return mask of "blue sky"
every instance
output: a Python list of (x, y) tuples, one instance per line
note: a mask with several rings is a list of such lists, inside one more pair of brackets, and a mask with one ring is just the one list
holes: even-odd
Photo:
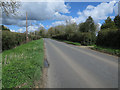
[(71, 8), (70, 11), (71, 12), (70, 15), (74, 16), (75, 18), (78, 11), (79, 11), (83, 12), (81, 11), (85, 10), (88, 5), (91, 5), (96, 6), (102, 2), (68, 2), (65, 4), (69, 4)]
[[(26, 7), (27, 7), (29, 11), (32, 11), (27, 13), (31, 16), (28, 16), (28, 18), (31, 17), (36, 19), (38, 20), (34, 20), (30, 21), (29, 27), (28, 25), (30, 31), (35, 31), (33, 30), (38, 29), (38, 27), (42, 26), (46, 29), (50, 28), (50, 26), (60, 25), (61, 24), (65, 24), (65, 20), (69, 19), (72, 22), (76, 22), (77, 24), (85, 21), (88, 16), (86, 15), (91, 15), (96, 23), (97, 24), (101, 25), (101, 24), (105, 22), (103, 21), (107, 18), (105, 17), (111, 16), (112, 20), (116, 14), (115, 12), (116, 8), (116, 2), (109, 2), (105, 4), (100, 2), (63, 2), (63, 3), (57, 6), (55, 6), (50, 3), (50, 4), (48, 3), (47, 5), (45, 4), (47, 6), (51, 8), (49, 9), (48, 7), (48, 10), (51, 10), (51, 12), (48, 11), (48, 14), (47, 12), (47, 8), (46, 7), (40, 8), (42, 7), (33, 5), (34, 9), (33, 8), (31, 9), (30, 7), (28, 8), (28, 4), (23, 5), (25, 6), (26, 5)], [(23, 32), (25, 31), (25, 27), (24, 26), (26, 25), (22, 26), (23, 23), (25, 23), (25, 19), (24, 21), (18, 20), (18, 21), (14, 19), (10, 20), (10, 18), (8, 22), (11, 24), (6, 25), (8, 24), (4, 23), (6, 24), (2, 23), (6, 26), (12, 30), (10, 31), (19, 32)], [(34, 12), (39, 15), (35, 16), (35, 13), (34, 16), (32, 16)], [(52, 16), (52, 14), (56, 15), (57, 16)], [(109, 9), (111, 10), (107, 10), (107, 6)], [(14, 21), (14, 23), (12, 22), (9, 21)], [(50, 13), (52, 12), (54, 12), (55, 13)], [(7, 18), (6, 21), (4, 22), (7, 22)], [(56, 11), (53, 10), (56, 9)], [(42, 20), (39, 19), (43, 18), (42, 19)], [(100, 8), (100, 13), (99, 11)], [(104, 12), (103, 14), (101, 13)], [(23, 22), (22, 24), (20, 23)], [(51, 19), (52, 18), (54, 19)], [(99, 19), (100, 18), (102, 19)]]

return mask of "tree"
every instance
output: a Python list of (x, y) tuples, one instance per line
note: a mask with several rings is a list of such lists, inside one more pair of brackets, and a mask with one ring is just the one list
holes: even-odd
[(120, 16), (118, 15), (116, 16), (115, 16), (114, 20), (115, 24), (120, 31)]
[(96, 38), (95, 34), (96, 30), (96, 25), (95, 25), (93, 20), (92, 17), (89, 16), (87, 20), (85, 20), (87, 21), (78, 25), (75, 23), (71, 23), (68, 21), (66, 21), (66, 25), (60, 25), (55, 27), (51, 27), (48, 31), (48, 32), (52, 38), (58, 39), (61, 40), (66, 40), (76, 42), (82, 43), (80, 44), (85, 45), (90, 45), (95, 43)]
[(106, 23), (102, 24), (101, 29), (115, 29), (116, 27), (114, 21), (112, 21), (112, 20), (109, 16), (105, 21), (105, 22)]
[(81, 38), (80, 36), (81, 40), (81, 44), (85, 45), (89, 45), (94, 44), (96, 39), (96, 34), (95, 36), (96, 32), (95, 34), (97, 27), (97, 25), (95, 25), (94, 21), (90, 15), (84, 23), (80, 23), (79, 26), (79, 30), (77, 31), (81, 32)]
[(80, 23), (79, 26), (79, 31), (82, 32), (88, 32), (88, 28), (87, 30), (86, 25), (85, 23)]
[(79, 31), (82, 32), (90, 32), (95, 33), (96, 29), (96, 24), (95, 26), (94, 21), (90, 15), (84, 23), (80, 23), (79, 26)]
[(43, 28), (39, 31), (39, 35), (44, 38), (45, 36), (45, 29)]
[(94, 21), (91, 16), (89, 16), (85, 23), (87, 27), (86, 27), (88, 30), (88, 32), (93, 32), (93, 34), (96, 30), (96, 24), (95, 26)]
[(16, 14), (17, 10), (20, 6), (20, 2), (13, 0), (9, 0), (11, 1), (0, 1), (0, 7), (4, 14), (5, 13), (7, 15), (12, 14), (10, 13), (15, 14)]
[(120, 40), (120, 30), (117, 30), (116, 25), (119, 29), (120, 22), (119, 24), (120, 20), (119, 22), (120, 19), (119, 16), (117, 16), (113, 19), (115, 20), (113, 22), (109, 16), (105, 21), (105, 22), (102, 26), (101, 28), (103, 29), (99, 31), (98, 34), (96, 42), (97, 45), (105, 47), (116, 48), (120, 48), (119, 45), (120, 47), (120, 42), (119, 44)]
[(6, 31), (4, 30), (9, 31), (10, 31), (10, 29), (3, 25), (0, 25), (0, 29)]
[(48, 30), (48, 36), (51, 37), (55, 34), (54, 28), (52, 27), (51, 26)]
[(69, 25), (66, 25), (65, 31), (67, 39), (67, 40), (71, 40), (72, 37), (74, 33), (74, 29), (72, 24), (67, 24)]

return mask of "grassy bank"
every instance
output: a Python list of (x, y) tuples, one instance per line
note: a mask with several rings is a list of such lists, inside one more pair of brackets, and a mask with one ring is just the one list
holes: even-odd
[[(58, 40), (58, 39), (54, 39), (54, 40), (57, 40), (65, 43), (74, 45), (81, 46), (81, 44), (77, 42), (66, 41), (66, 40)], [(53, 39), (53, 38), (52, 38)]]
[(120, 58), (120, 49), (115, 49), (103, 47), (94, 45), (94, 47), (90, 48), (94, 50), (95, 50), (106, 53), (113, 55), (119, 56)]
[[(93, 45), (88, 45), (93, 47), (90, 47), (91, 49), (105, 53), (112, 54), (110, 55), (115, 55), (120, 57), (120, 49), (115, 49), (104, 47)], [(53, 39), (56, 40), (57, 40), (65, 43), (74, 45), (79, 46), (81, 46), (81, 44), (77, 42), (73, 42), (64, 40)]]
[(1, 87), (6, 88), (20, 87), (27, 88), (34, 87), (34, 82), (38, 80), (40, 80), (40, 76), (42, 75), (43, 62), (44, 58), (43, 39), (38, 40), (32, 41), (26, 44), (24, 44), (13, 49), (5, 51), (2, 54), (2, 79), (3, 77), (2, 84), (3, 86)]
[(68, 44), (70, 44), (80, 46), (81, 44), (77, 42), (66, 41), (62, 41)]

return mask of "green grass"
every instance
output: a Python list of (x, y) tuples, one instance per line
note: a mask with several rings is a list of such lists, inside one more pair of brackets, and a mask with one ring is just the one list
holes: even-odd
[(52, 39), (60, 41), (65, 43), (74, 45), (81, 46), (81, 44), (77, 42), (73, 42), (64, 40), (60, 40), (52, 38)]
[(68, 44), (77, 45), (77, 46), (81, 46), (81, 44), (77, 42), (66, 41), (62, 41)]
[(2, 79), (2, 65), (1, 60), (2, 62), (2, 54), (0, 54), (0, 89), (2, 89), (2, 81), (1, 83)]
[[(5, 51), (2, 54), (2, 65), (3, 63), (2, 68), (2, 87), (5, 88), (13, 88), (19, 86), (29, 88), (34, 86), (34, 81), (40, 80), (40, 76), (42, 75), (42, 72), (44, 56), (43, 39), (38, 40), (32, 41), (26, 44), (24, 44), (13, 49)], [(26, 84), (25, 85), (25, 86), (22, 85)]]
[(103, 47), (94, 45), (94, 47), (90, 48), (94, 50), (95, 50), (106, 53), (118, 56), (120, 56), (120, 49), (115, 49)]

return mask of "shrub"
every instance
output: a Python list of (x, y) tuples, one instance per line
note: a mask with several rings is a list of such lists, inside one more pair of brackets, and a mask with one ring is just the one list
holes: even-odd
[(98, 34), (97, 40), (96, 43), (98, 46), (108, 47), (113, 48), (120, 48), (120, 42), (119, 44), (120, 40), (120, 30), (112, 30), (106, 29), (108, 30), (102, 30), (104, 31), (101, 30)]
[[(2, 51), (6, 50), (11, 49), (19, 45), (26, 43), (26, 37), (25, 33), (20, 33), (12, 32), (5, 30), (3, 30), (2, 33)], [(34, 40), (40, 39), (40, 36), (37, 36), (33, 35), (35, 36), (28, 35), (29, 39), (29, 41)]]

